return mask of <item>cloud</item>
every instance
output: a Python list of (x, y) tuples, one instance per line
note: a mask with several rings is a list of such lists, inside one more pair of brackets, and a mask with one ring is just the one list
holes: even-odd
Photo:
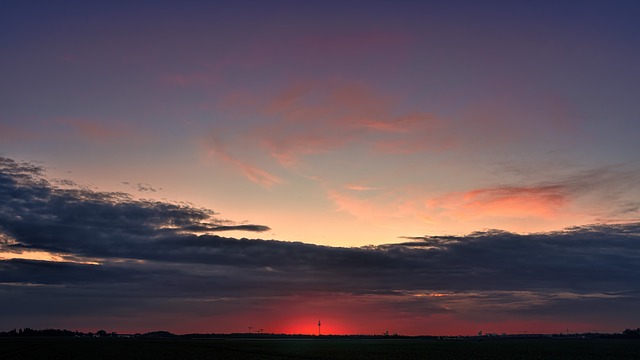
[[(361, 186), (347, 187), (349, 192), (333, 190), (327, 190), (327, 197), (336, 205), (336, 210), (347, 213), (359, 219), (365, 220), (375, 224), (384, 224), (391, 220), (412, 220), (420, 216), (416, 210), (418, 206), (413, 199), (408, 199), (405, 195), (393, 190), (388, 190), (381, 192), (373, 192), (378, 188), (359, 187)], [(363, 194), (364, 196), (357, 196)]]
[(68, 126), (80, 135), (89, 139), (92, 140), (104, 142), (109, 142), (129, 138), (133, 135), (133, 129), (127, 124), (110, 122), (108, 126), (102, 122), (92, 119), (70, 118), (65, 118), (56, 120), (60, 123)]
[(293, 83), (271, 99), (261, 112), (263, 116), (270, 116), (274, 120), (255, 133), (261, 142), (282, 165), (289, 166), (295, 165), (301, 156), (322, 153), (342, 148), (354, 142), (374, 150), (386, 152), (412, 152), (426, 149), (445, 148), (450, 146), (450, 135), (443, 132), (445, 121), (432, 114), (419, 112), (399, 114), (395, 107), (395, 99), (380, 94), (364, 84), (335, 80), (323, 82), (317, 81), (302, 81)]
[(28, 140), (32, 140), (40, 136), (35, 132), (18, 125), (10, 124), (2, 124), (3, 120), (0, 120), (0, 139), (4, 141), (10, 142), (14, 142)]
[(453, 211), (457, 216), (474, 217), (480, 216), (523, 217), (536, 217), (549, 218), (554, 216), (566, 206), (569, 201), (569, 195), (565, 187), (558, 185), (551, 185), (547, 186), (527, 187), (506, 187), (484, 188), (446, 195), (440, 198), (427, 201), (427, 208), (447, 208)]
[[(118, 263), (106, 259), (102, 265), (82, 265), (84, 272), (101, 271), (108, 273), (110, 267), (132, 269), (132, 278), (138, 272), (169, 272), (178, 263), (187, 272), (173, 275), (187, 279), (196, 275), (188, 273), (196, 269), (204, 275), (225, 267), (224, 277), (233, 274), (233, 282), (265, 281), (279, 287), (267, 286), (241, 290), (248, 296), (262, 296), (275, 293), (292, 293), (322, 291), (377, 295), (381, 292), (390, 292), (395, 295), (424, 293), (507, 292), (565, 292), (569, 294), (623, 294), (636, 288), (636, 282), (640, 224), (580, 227), (558, 232), (524, 235), (498, 231), (477, 232), (466, 236), (442, 238), (422, 237), (409, 242), (364, 248), (336, 248), (298, 243), (256, 240), (238, 240), (207, 235), (169, 238), (153, 241), (153, 249), (145, 249), (132, 242), (124, 241), (119, 245), (128, 249), (113, 251), (76, 245), (75, 249), (98, 255), (127, 255), (134, 258), (155, 261), (148, 263)], [(43, 279), (48, 283), (70, 282), (70, 276), (46, 278), (57, 269), (71, 269), (75, 264), (60, 266), (52, 263), (24, 260), (5, 263), (11, 267), (28, 267), (35, 270), (13, 272), (22, 275), (15, 281), (35, 283)], [(46, 273), (37, 271), (36, 265), (49, 269)], [(238, 296), (233, 290), (219, 295)], [(82, 275), (81, 279), (89, 280), (92, 276)], [(166, 267), (158, 262), (167, 262)]]
[(125, 193), (101, 192), (75, 187), (62, 189), (54, 186), (44, 177), (42, 168), (28, 163), (18, 163), (8, 158), (0, 158), (0, 167), (2, 171), (0, 178), (0, 215), (2, 232), (17, 242), (8, 247), (92, 256), (102, 254), (106, 256), (116, 250), (109, 247), (123, 241), (131, 245), (141, 246), (153, 239), (157, 239), (173, 235), (235, 230), (254, 231), (264, 231), (269, 229), (265, 226), (246, 224), (239, 225), (227, 220), (218, 219), (211, 210), (164, 202), (145, 200), (135, 200)]
[(157, 189), (155, 188), (151, 185), (147, 183), (139, 183), (133, 184), (127, 181), (124, 181), (120, 183), (122, 184), (131, 187), (131, 188), (140, 192), (157, 192), (158, 190), (162, 190), (162, 188)]
[(207, 143), (208, 155), (220, 160), (231, 165), (239, 171), (249, 180), (266, 188), (269, 188), (277, 184), (281, 184), (283, 180), (277, 176), (270, 173), (254, 165), (247, 161), (242, 160), (230, 154), (223, 145), (222, 142), (214, 138), (209, 138)]
[(386, 184), (374, 189), (357, 183), (346, 185), (329, 184), (325, 189), (327, 198), (334, 204), (336, 211), (351, 215), (361, 221), (360, 225), (366, 222), (388, 232), (393, 229), (394, 233), (427, 229), (435, 234), (453, 233), (462, 234), (480, 229), (500, 227), (506, 230), (519, 232), (548, 231), (576, 224), (638, 222), (640, 217), (638, 170), (630, 166), (620, 165), (583, 169), (565, 167), (559, 170), (531, 169), (526, 173), (507, 177), (495, 176), (499, 179), (512, 178), (506, 185), (502, 180), (493, 185), (467, 188), (457, 191), (437, 193), (429, 184), (427, 179), (419, 186), (409, 184), (390, 187), (382, 178), (374, 181)]
[(347, 189), (355, 191), (363, 191), (376, 190), (380, 188), (367, 186), (362, 185), (352, 184), (348, 184), (344, 187)]
[[(438, 152), (493, 148), (508, 144), (521, 143), (535, 135), (547, 134), (540, 128), (527, 128), (518, 122), (514, 123), (513, 118), (529, 118), (532, 114), (522, 114), (505, 104), (506, 100), (465, 104), (458, 111), (444, 115), (434, 110), (407, 107), (400, 97), (391, 95), (368, 84), (334, 77), (327, 80), (316, 80), (305, 78), (291, 82), (273, 94), (243, 94), (244, 98), (251, 99), (251, 106), (241, 106), (239, 112), (253, 111), (254, 115), (264, 119), (266, 123), (256, 128), (254, 123), (248, 132), (258, 145), (267, 149), (273, 158), (286, 167), (294, 166), (305, 156), (341, 150), (353, 146), (377, 153), (402, 155), (426, 152)], [(542, 114), (536, 114), (536, 122), (554, 124), (555, 118), (541, 109)], [(550, 106), (545, 102), (537, 107), (546, 109)]]
[(627, 252), (639, 246), (640, 232), (640, 223), (617, 225), (594, 225), (569, 228), (561, 231), (523, 235), (497, 230), (477, 232), (464, 236), (413, 237), (414, 241), (382, 247), (395, 248), (402, 246), (418, 250), (424, 247), (430, 252), (439, 253), (450, 262), (460, 264), (465, 263), (464, 268), (475, 270), (466, 277), (480, 280), (495, 277), (495, 281), (479, 281), (474, 285), (469, 283), (464, 285), (465, 290), (503, 290), (564, 289), (574, 291), (607, 291), (626, 290), (636, 287), (628, 283), (634, 272), (619, 271), (623, 268), (635, 268), (631, 263), (639, 255)]
[(100, 119), (60, 117), (50, 118), (46, 118), (17, 120), (15, 124), (11, 123), (2, 124), (3, 119), (0, 119), (0, 139), (9, 142), (32, 141), (40, 141), (52, 138), (65, 141), (86, 140), (96, 143), (103, 144), (116, 143), (129, 140), (135, 136), (137, 141), (145, 140), (145, 136), (137, 131), (136, 127), (129, 123), (118, 121), (104, 121)]
[(327, 298), (344, 317), (346, 309), (365, 318), (365, 311), (379, 311), (408, 323), (436, 316), (448, 316), (457, 321), (491, 322), (497, 319), (530, 319), (602, 321), (599, 314), (606, 313), (620, 324), (640, 303), (640, 291), (636, 282), (640, 274), (640, 223), (580, 226), (552, 232), (523, 235), (497, 230), (477, 232), (464, 236), (413, 236), (400, 243), (358, 248), (342, 248), (283, 241), (238, 239), (215, 236), (213, 232), (231, 230), (265, 231), (266, 226), (237, 224), (217, 218), (213, 211), (168, 203), (135, 200), (123, 193), (108, 193), (76, 188), (58, 189), (47, 180), (41, 167), (2, 158), (0, 162), (0, 227), (5, 251), (46, 251), (64, 258), (66, 262), (22, 259), (0, 259), (0, 313), (10, 326), (19, 326), (21, 321), (86, 321), (87, 317), (97, 317), (105, 321), (138, 322), (163, 316), (164, 321), (187, 324), (187, 320), (204, 316), (221, 319), (231, 313), (246, 315), (251, 311), (271, 312), (286, 316), (281, 304), (294, 302), (299, 310), (306, 304), (318, 309), (317, 298)]
[(621, 166), (609, 166), (556, 175), (556, 179), (529, 185), (484, 187), (460, 192), (453, 192), (426, 200), (425, 206), (428, 211), (463, 219), (496, 217), (511, 218), (531, 218), (552, 219), (573, 214), (580, 214), (602, 222), (611, 222), (618, 217), (630, 221), (637, 219), (639, 202), (635, 194), (638, 189), (637, 180), (639, 171)]
[[(524, 128), (512, 120), (521, 116), (530, 117), (534, 115), (520, 113), (506, 105), (505, 98), (488, 105), (482, 102), (465, 104), (454, 111), (441, 112), (439, 108), (422, 108), (406, 105), (405, 99), (367, 83), (331, 77), (321, 80), (311, 77), (302, 77), (265, 90), (242, 91), (234, 90), (232, 100), (220, 105), (227, 111), (227, 115), (246, 120), (248, 125), (242, 129), (242, 121), (233, 122), (233, 133), (224, 135), (225, 144), (206, 138), (208, 151), (234, 167), (250, 180), (266, 188), (284, 181), (264, 167), (272, 159), (292, 175), (297, 171), (315, 173), (321, 171), (325, 154), (338, 153), (351, 161), (355, 155), (367, 167), (362, 155), (399, 159), (397, 163), (421, 161), (411, 155), (422, 153), (438, 154), (456, 152), (453, 156), (516, 144), (522, 145), (530, 140), (531, 135), (546, 134), (545, 127), (550, 118), (544, 114), (536, 115), (536, 123), (544, 123), (539, 129)], [(270, 160), (262, 155), (270, 154)], [(255, 160), (260, 159), (260, 168)], [(544, 203), (539, 212), (544, 212)], [(546, 109), (546, 103), (539, 106)]]

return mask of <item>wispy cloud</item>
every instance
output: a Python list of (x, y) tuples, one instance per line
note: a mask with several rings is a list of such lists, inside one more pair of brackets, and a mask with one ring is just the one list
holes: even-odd
[[(390, 186), (385, 182), (385, 187), (371, 187), (357, 183), (339, 186), (326, 185), (327, 198), (334, 203), (337, 210), (379, 226), (383, 224), (387, 228), (426, 228), (438, 233), (462, 233), (480, 228), (502, 227), (512, 231), (524, 232), (556, 229), (578, 223), (615, 223), (634, 222), (640, 219), (640, 201), (638, 197), (638, 171), (631, 166), (620, 166), (579, 169), (565, 168), (561, 171), (541, 170), (537, 173), (530, 169), (526, 178), (523, 173), (510, 184), (501, 184), (442, 193), (410, 184)], [(547, 179), (543, 181), (534, 181), (533, 178)]]
[(221, 141), (214, 138), (209, 138), (207, 143), (208, 155), (229, 164), (239, 171), (249, 180), (266, 188), (269, 188), (275, 185), (280, 184), (284, 181), (278, 177), (254, 165), (247, 161), (242, 160), (230, 154), (225, 148)]
[(4, 124), (0, 122), (0, 139), (8, 142), (21, 141), (27, 139), (32, 139), (40, 136), (35, 132), (14, 124)]
[(634, 194), (638, 189), (637, 181), (638, 175), (637, 170), (620, 166), (616, 167), (611, 166), (584, 170), (576, 170), (569, 173), (557, 175), (556, 179), (529, 185), (488, 187), (450, 193), (426, 200), (425, 205), (428, 210), (463, 218), (471, 218), (495, 216), (500, 217), (525, 218), (536, 217), (550, 219), (560, 216), (581, 214), (595, 220), (607, 222), (606, 217), (613, 219), (619, 216), (625, 216), (627, 221), (632, 221), (638, 218), (638, 208), (640, 201)]
[(378, 187), (374, 187), (362, 185), (352, 184), (349, 184), (345, 185), (345, 187), (346, 189), (356, 191), (367, 191), (380, 189)]
[[(352, 143), (357, 143), (373, 149), (388, 152), (403, 152), (436, 147), (443, 143), (441, 138), (449, 138), (441, 133), (442, 120), (431, 114), (421, 113), (395, 114), (393, 99), (379, 94), (363, 84), (337, 81), (326, 82), (308, 81), (295, 83), (274, 97), (265, 107), (264, 114), (275, 118), (274, 122), (262, 128), (257, 135), (275, 158), (285, 165), (290, 166), (295, 164), (299, 157), (338, 149)], [(416, 134), (429, 135), (430, 140), (413, 138)]]
[(60, 118), (55, 121), (68, 126), (72, 129), (79, 135), (94, 141), (109, 142), (134, 137), (134, 130), (129, 124), (110, 121), (108, 122), (82, 118)]
[[(147, 183), (132, 183), (128, 181), (122, 181), (121, 184), (139, 192), (156, 192), (160, 190), (164, 190), (161, 188), (157, 188)], [(72, 181), (71, 183), (67, 185), (73, 185)]]
[(452, 211), (456, 216), (475, 217), (497, 216), (508, 217), (540, 217), (547, 218), (552, 217), (565, 208), (570, 199), (567, 188), (559, 185), (552, 185), (548, 186), (528, 187), (501, 187), (477, 189), (459, 193), (448, 194), (437, 199), (431, 199), (426, 202), (427, 209)]
[(253, 95), (246, 93), (241, 97), (251, 98), (251, 106), (242, 106), (240, 112), (246, 112), (248, 108), (265, 120), (264, 124), (245, 131), (255, 140), (255, 144), (267, 149), (274, 159), (286, 167), (295, 166), (305, 156), (339, 151), (351, 146), (383, 154), (411, 154), (425, 152), (440, 152), (468, 149), (489, 148), (522, 140), (523, 133), (533, 134), (536, 130), (530, 129), (525, 130), (512, 125), (509, 119), (515, 115), (498, 106), (478, 105), (470, 104), (454, 114), (443, 115), (416, 107), (401, 106), (402, 102), (397, 96), (393, 96), (365, 83), (336, 78), (327, 80), (303, 79), (289, 83), (274, 94)]
[(400, 194), (391, 190), (382, 191), (370, 197), (364, 196), (358, 196), (364, 192), (368, 193), (375, 188), (357, 187), (346, 189), (351, 190), (356, 190), (348, 192), (335, 190), (327, 190), (327, 196), (336, 206), (336, 210), (347, 213), (359, 219), (368, 221), (375, 224), (397, 227), (396, 220), (409, 221), (414, 221), (421, 216), (418, 212), (419, 205), (414, 199), (408, 198), (404, 194)]

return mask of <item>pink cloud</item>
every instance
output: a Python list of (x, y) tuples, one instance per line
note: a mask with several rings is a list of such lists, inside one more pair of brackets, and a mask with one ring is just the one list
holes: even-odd
[(486, 217), (515, 217), (520, 218), (533, 217), (551, 219), (571, 201), (567, 188), (559, 185), (550, 186), (526, 187), (502, 187), (478, 189), (469, 191), (449, 194), (426, 201), (426, 207), (431, 210), (443, 211), (457, 217), (467, 218)]
[(421, 227), (440, 233), (453, 231), (465, 232), (494, 227), (510, 231), (525, 232), (557, 229), (579, 223), (606, 223), (635, 221), (638, 217), (638, 203), (631, 200), (637, 190), (637, 172), (623, 172), (605, 168), (576, 172), (559, 178), (552, 182), (484, 187), (441, 194), (431, 193), (422, 187), (401, 185), (391, 188), (387, 186), (376, 191), (367, 191), (369, 187), (358, 184), (345, 185), (342, 190), (334, 188), (327, 193), (329, 199), (336, 204), (337, 210), (350, 214), (360, 219), (406, 228)]
[(314, 86), (313, 83), (306, 81), (301, 81), (290, 85), (290, 86), (272, 99), (266, 108), (266, 111), (270, 113), (275, 113), (284, 112), (290, 109), (303, 97), (312, 91)]
[(375, 190), (380, 189), (376, 187), (372, 187), (361, 185), (353, 184), (349, 184), (344, 187), (347, 189), (355, 191), (364, 191)]
[[(275, 158), (285, 165), (290, 166), (306, 155), (328, 152), (353, 144), (381, 153), (390, 154), (408, 154), (422, 152), (461, 150), (476, 150), (481, 148), (498, 147), (523, 141), (528, 142), (541, 137), (560, 136), (562, 134), (547, 130), (549, 126), (565, 128), (556, 124), (570, 117), (567, 103), (543, 101), (531, 112), (523, 112), (510, 104), (513, 100), (508, 96), (489, 101), (467, 104), (453, 114), (446, 117), (425, 111), (400, 111), (398, 98), (381, 93), (362, 83), (333, 79), (326, 81), (303, 81), (294, 83), (270, 99), (263, 108), (257, 110), (258, 114), (273, 120), (258, 130), (256, 135)], [(536, 118), (536, 122), (518, 119)]]
[(403, 223), (422, 222), (426, 219), (419, 211), (418, 204), (413, 197), (411, 197), (399, 190), (389, 190), (366, 196), (361, 193), (370, 188), (356, 187), (349, 190), (355, 190), (361, 194), (348, 193), (335, 190), (327, 190), (327, 197), (335, 204), (338, 210), (349, 214), (359, 219), (368, 221), (374, 223), (384, 224), (394, 226), (399, 222)]
[[(268, 149), (273, 157), (282, 165), (291, 166), (297, 163), (299, 157), (305, 155), (323, 153), (343, 146), (350, 142), (352, 136), (346, 133), (340, 134), (335, 136), (331, 136), (319, 130), (317, 132), (310, 129), (307, 131), (304, 130), (298, 133), (287, 131), (263, 140), (264, 144)], [(283, 134), (288, 133), (288, 135)]]
[[(391, 154), (408, 154), (422, 152), (466, 150), (507, 145), (517, 141), (526, 141), (532, 136), (548, 133), (544, 124), (564, 117), (554, 104), (551, 109), (539, 110), (540, 114), (520, 114), (506, 105), (508, 98), (498, 99), (494, 102), (477, 103), (462, 107), (456, 114), (446, 117), (423, 111), (399, 111), (398, 99), (375, 90), (362, 83), (331, 79), (327, 81), (297, 81), (269, 99), (262, 108), (256, 108), (257, 114), (271, 120), (254, 133), (261, 144), (283, 165), (290, 166), (306, 155), (329, 152), (354, 144), (378, 153)], [(539, 116), (542, 129), (523, 126), (520, 121), (513, 121), (516, 116)]]
[(272, 156), (282, 164), (288, 166), (294, 165), (301, 156), (326, 152), (340, 148), (353, 143), (359, 143), (376, 151), (389, 152), (409, 152), (434, 148), (442, 149), (454, 146), (449, 136), (443, 133), (447, 122), (431, 114), (423, 113), (394, 114), (394, 99), (379, 94), (363, 84), (336, 80), (325, 82), (301, 82), (295, 83), (271, 99), (262, 110), (264, 116), (274, 117), (274, 121), (260, 128), (255, 135), (270, 152)]
[(225, 148), (221, 142), (215, 139), (210, 139), (207, 145), (209, 156), (214, 157), (232, 166), (242, 173), (247, 179), (257, 184), (266, 188), (269, 188), (277, 184), (281, 184), (283, 181), (278, 177), (262, 169), (257, 167), (250, 163), (242, 160), (230, 154)]
[(131, 126), (125, 123), (117, 122), (109, 122), (108, 125), (103, 122), (91, 119), (71, 118), (63, 118), (56, 121), (70, 127), (78, 134), (89, 139), (104, 142), (109, 142), (133, 136), (133, 130)]
[(38, 137), (38, 134), (19, 126), (8, 124), (0, 124), (0, 139), (6, 141), (15, 141), (29, 139), (33, 139)]
[(327, 195), (336, 205), (338, 210), (346, 212), (358, 218), (372, 218), (384, 215), (384, 213), (370, 202), (336, 191), (330, 190)]

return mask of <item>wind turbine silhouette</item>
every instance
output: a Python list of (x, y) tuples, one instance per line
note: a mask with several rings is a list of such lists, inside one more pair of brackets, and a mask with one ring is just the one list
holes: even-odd
[(319, 319), (318, 324), (318, 336), (322, 335), (321, 334), (321, 322)]

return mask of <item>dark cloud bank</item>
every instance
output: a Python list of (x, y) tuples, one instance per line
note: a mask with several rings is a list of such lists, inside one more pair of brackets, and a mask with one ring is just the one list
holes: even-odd
[(357, 248), (340, 248), (290, 242), (226, 238), (213, 233), (230, 230), (265, 231), (267, 226), (237, 224), (220, 218), (210, 210), (165, 202), (137, 200), (125, 194), (101, 192), (80, 188), (59, 188), (46, 179), (41, 167), (0, 157), (0, 245), (5, 252), (47, 251), (62, 257), (66, 262), (26, 260), (0, 260), (0, 315), (9, 327), (45, 324), (52, 326), (62, 319), (140, 317), (159, 312), (204, 316), (267, 307), (279, 299), (312, 295), (344, 296), (389, 304), (405, 315), (418, 317), (438, 313), (452, 313), (461, 318), (481, 321), (503, 317), (537, 318), (597, 321), (634, 327), (640, 320), (637, 310), (640, 305), (640, 224), (596, 225), (571, 228), (556, 232), (522, 235), (499, 231), (488, 231), (459, 236), (405, 238), (403, 243)]

